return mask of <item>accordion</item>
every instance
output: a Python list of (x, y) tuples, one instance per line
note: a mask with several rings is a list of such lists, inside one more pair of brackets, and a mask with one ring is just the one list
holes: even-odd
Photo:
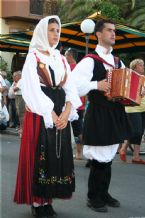
[(122, 104), (126, 106), (133, 106), (140, 105), (141, 99), (142, 88), (144, 87), (145, 83), (145, 76), (141, 75), (133, 70), (128, 68), (123, 68), (125, 69), (113, 69), (112, 71), (108, 71), (107, 74), (107, 80), (110, 84), (111, 88), (109, 92), (105, 93), (109, 100), (120, 102)]

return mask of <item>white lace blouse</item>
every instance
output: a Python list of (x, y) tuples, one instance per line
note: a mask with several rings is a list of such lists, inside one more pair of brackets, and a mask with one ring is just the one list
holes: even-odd
[[(65, 75), (65, 71), (64, 63), (63, 63), (61, 55), (58, 50), (54, 50), (56, 51), (50, 56), (45, 55), (41, 53), (37, 50), (35, 49), (31, 49), (28, 54), (22, 71), (22, 95), (27, 105), (33, 113), (43, 116), (44, 121), (46, 129), (47, 128), (53, 128), (53, 122), (51, 113), (54, 107), (54, 104), (52, 100), (47, 96), (44, 93), (41, 89), (41, 86), (39, 78), (37, 71), (37, 64), (36, 55), (42, 63), (46, 64), (46, 68), (47, 70), (49, 65), (54, 70), (55, 78), (56, 85), (58, 85)], [(72, 109), (69, 118), (70, 122), (71, 121), (79, 118), (78, 117), (76, 110), (81, 104), (80, 98), (79, 98), (76, 87), (75, 86), (72, 82), (69, 77), (70, 72), (71, 74), (70, 68), (66, 60), (67, 59), (64, 59), (67, 70), (67, 79), (64, 85), (63, 84), (63, 88), (66, 94), (66, 101), (70, 101), (72, 105)], [(51, 80), (51, 73), (49, 76)]]

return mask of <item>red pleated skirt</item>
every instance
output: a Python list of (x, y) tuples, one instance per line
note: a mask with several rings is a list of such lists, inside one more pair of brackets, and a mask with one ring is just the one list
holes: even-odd
[(32, 191), (33, 175), (34, 166), (35, 152), (36, 149), (40, 126), (40, 116), (30, 112), (26, 111), (25, 114), (23, 131), (20, 149), (19, 159), (17, 176), (15, 192), (14, 197), (14, 201), (18, 204), (26, 204), (31, 205), (35, 202), (39, 204), (50, 203), (53, 201), (50, 199), (41, 198), (33, 195)]

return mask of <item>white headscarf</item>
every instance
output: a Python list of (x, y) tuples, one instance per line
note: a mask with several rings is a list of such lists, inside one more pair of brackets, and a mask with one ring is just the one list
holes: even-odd
[[(60, 39), (61, 23), (59, 17), (55, 15), (51, 15), (53, 16), (48, 16), (40, 20), (36, 27), (35, 28), (33, 34), (33, 36), (30, 43), (29, 49), (35, 48), (43, 51), (48, 51), (51, 55), (56, 47), (57, 47), (58, 43), (52, 47), (50, 45), (48, 39), (48, 26), (49, 20), (53, 18), (57, 20), (59, 24), (59, 37)], [(59, 43), (59, 40), (58, 41)]]

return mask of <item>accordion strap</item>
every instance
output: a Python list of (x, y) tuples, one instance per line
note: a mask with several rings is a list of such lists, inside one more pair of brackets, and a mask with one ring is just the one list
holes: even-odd
[(121, 67), (122, 66), (118, 66), (120, 65), (119, 62), (120, 64), (119, 57), (115, 56), (114, 56), (115, 69), (117, 69)]
[(97, 60), (102, 63), (104, 64), (108, 64), (107, 65), (112, 67), (114, 70), (114, 68), (118, 68), (119, 64), (119, 58), (115, 56), (114, 55), (114, 59), (115, 67), (111, 64), (106, 61), (98, 55), (94, 54), (87, 54), (87, 56), (86, 54), (84, 58), (89, 57), (90, 57)]

